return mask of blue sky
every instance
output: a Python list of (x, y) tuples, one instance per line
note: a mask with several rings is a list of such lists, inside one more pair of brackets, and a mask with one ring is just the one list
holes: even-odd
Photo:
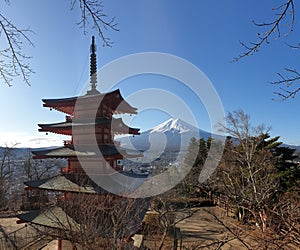
[[(104, 1), (104, 11), (111, 16), (116, 16), (119, 32), (109, 31), (105, 34), (115, 42), (111, 48), (103, 46), (96, 32), (90, 29), (85, 36), (76, 24), (81, 14), (77, 10), (69, 11), (69, 1), (54, 0), (50, 1), (12, 0), (10, 5), (0, 2), (0, 10), (19, 27), (30, 27), (35, 33), (30, 35), (35, 47), (25, 46), (23, 51), (32, 56), (30, 63), (35, 72), (30, 79), (30, 87), (19, 79), (15, 79), (12, 88), (0, 83), (0, 115), (2, 119), (0, 127), (0, 144), (20, 142), (20, 146), (42, 146), (60, 143), (61, 139), (52, 134), (46, 135), (37, 131), (37, 124), (64, 121), (64, 115), (55, 111), (50, 111), (42, 107), (41, 98), (56, 98), (73, 96), (79, 93), (85, 85), (89, 75), (89, 48), (92, 35), (96, 35), (98, 68), (120, 57), (140, 52), (157, 52), (173, 54), (190, 62), (203, 71), (213, 84), (222, 102), (226, 112), (242, 109), (251, 116), (252, 125), (264, 124), (272, 127), (271, 136), (280, 135), (284, 143), (300, 145), (299, 120), (299, 108), (300, 97), (282, 102), (271, 100), (277, 97), (272, 93), (278, 89), (268, 82), (277, 79), (276, 74), (286, 67), (297, 67), (297, 52), (285, 46), (286, 40), (275, 40), (268, 46), (264, 45), (259, 53), (235, 63), (229, 62), (244, 51), (238, 41), (255, 41), (257, 30), (252, 23), (253, 19), (260, 21), (271, 20), (274, 1), (268, 0), (241, 1), (235, 0), (217, 1), (199, 0), (183, 1), (175, 0), (127, 1)], [(193, 93), (185, 92), (181, 84), (172, 79), (154, 75), (143, 75), (128, 79), (117, 85), (125, 98), (144, 88), (163, 88), (182, 98), (188, 106), (197, 106), (193, 112), (201, 129), (210, 130), (208, 116), (203, 105), (194, 100)], [(130, 125), (145, 130), (168, 119), (168, 114), (155, 111), (143, 111), (132, 120)], [(297, 35), (292, 33), (289, 39), (294, 41)], [(139, 108), (139, 102), (130, 104)], [(300, 20), (296, 20), (296, 29)]]

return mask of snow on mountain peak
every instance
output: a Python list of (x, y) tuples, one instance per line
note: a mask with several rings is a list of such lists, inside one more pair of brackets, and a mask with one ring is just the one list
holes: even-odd
[(150, 133), (158, 132), (161, 133), (167, 132), (178, 133), (182, 133), (186, 132), (197, 129), (195, 128), (189, 124), (183, 121), (178, 118), (170, 118), (170, 119), (158, 125), (151, 130)]

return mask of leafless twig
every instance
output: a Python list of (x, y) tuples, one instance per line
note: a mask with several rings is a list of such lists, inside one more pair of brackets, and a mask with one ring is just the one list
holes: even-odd
[[(247, 43), (241, 42), (239, 43), (245, 48), (245, 52), (233, 59), (233, 61), (238, 61), (243, 58), (254, 54), (259, 51), (259, 50), (263, 44), (270, 44), (271, 37), (275, 39), (273, 40), (279, 39), (282, 35), (281, 28), (288, 29), (284, 36), (288, 36), (292, 32), (294, 31), (295, 19), (295, 4), (294, 0), (285, 0), (284, 3), (273, 9), (275, 16), (273, 20), (269, 22), (265, 22), (259, 23), (253, 21), (254, 25), (260, 28), (265, 29), (265, 31), (257, 33), (258, 40), (255, 42), (251, 42)], [(289, 68), (284, 69), (290, 75), (285, 77), (282, 73), (278, 73), (279, 80), (271, 82), (273, 84), (280, 85), (283, 87), (279, 87), (279, 91), (273, 92), (278, 96), (280, 100), (285, 100), (290, 98), (294, 98), (298, 92), (299, 92), (300, 88), (294, 85), (299, 84), (300, 76), (299, 72), (297, 70)], [(291, 49), (300, 49), (300, 43), (293, 45), (286, 43)]]
[(274, 34), (276, 39), (281, 38), (281, 30), (280, 28), (283, 21), (289, 17), (291, 21), (288, 21), (288, 25), (289, 29), (286, 35), (292, 32), (294, 27), (295, 17), (294, 15), (295, 9), (293, 0), (287, 0), (282, 4), (272, 10), (278, 12), (275, 16), (276, 16), (274, 20), (269, 22), (258, 23), (255, 21), (252, 22), (258, 27), (267, 28), (266, 32), (257, 33), (258, 38), (258, 42), (249, 42), (248, 46), (245, 42), (239, 42), (246, 50), (244, 53), (233, 59), (233, 61), (237, 61), (243, 58), (254, 54), (259, 51), (260, 47), (264, 44), (270, 44), (270, 39)]
[(71, 10), (73, 10), (77, 2), (78, 2), (80, 7), (81, 13), (81, 18), (78, 24), (81, 28), (83, 28), (85, 35), (87, 32), (87, 26), (89, 26), (91, 21), (91, 24), (92, 28), (96, 29), (103, 42), (103, 45), (111, 47), (113, 42), (109, 39), (111, 38), (106, 37), (103, 31), (103, 30), (107, 30), (120, 31), (117, 27), (118, 24), (115, 21), (115, 17), (109, 18), (107, 14), (103, 12), (103, 6), (101, 1), (95, 0), (71, 0)]
[(274, 92), (275, 94), (279, 96), (281, 100), (285, 100), (289, 98), (294, 98), (299, 91), (300, 91), (300, 87), (294, 86), (298, 84), (299, 84), (300, 77), (300, 73), (295, 69), (291, 69), (287, 68), (285, 70), (289, 75), (290, 76), (285, 76), (281, 73), (276, 74), (279, 76), (279, 80), (271, 82), (272, 84), (279, 85), (284, 85), (284, 87), (280, 87), (280, 91), (282, 92)]
[(29, 79), (30, 74), (34, 72), (31, 68), (28, 63), (28, 59), (30, 59), (30, 56), (27, 56), (23, 51), (24, 42), (26, 42), (33, 46), (28, 34), (32, 32), (30, 28), (22, 29), (17, 27), (9, 20), (5, 16), (0, 13), (0, 36), (3, 35), (6, 41), (7, 47), (1, 50), (0, 51), (0, 78), (9, 86), (11, 86), (11, 82), (16, 76), (21, 76), (26, 83), (30, 86)]
[[(7, 84), (7, 85), (11, 87), (13, 79), (20, 76), (26, 84), (30, 86), (29, 77), (34, 72), (30, 65), (28, 60), (32, 58), (24, 52), (24, 46), (27, 42), (30, 46), (34, 46), (30, 36), (33, 32), (30, 28), (19, 28), (2, 13), (0, 11), (0, 34), (4, 39), (4, 47), (0, 49), (0, 80)], [(112, 42), (109, 38), (105, 36), (104, 31), (109, 30), (118, 31), (117, 24), (115, 21), (115, 17), (109, 18), (107, 14), (104, 14), (102, 2), (98, 0), (70, 0), (70, 8), (72, 11), (75, 7), (76, 3), (78, 3), (78, 7), (81, 12), (81, 17), (78, 23), (79, 27), (83, 28), (85, 35), (87, 32), (88, 27), (94, 28), (102, 40), (104, 46), (112, 46)], [(8, 5), (11, 0), (5, 0)]]

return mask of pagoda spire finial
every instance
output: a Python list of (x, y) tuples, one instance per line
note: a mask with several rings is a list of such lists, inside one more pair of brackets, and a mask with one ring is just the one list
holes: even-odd
[(97, 68), (96, 51), (95, 38), (96, 37), (92, 36), (92, 43), (90, 49), (90, 81), (91, 91), (96, 91), (97, 81)]

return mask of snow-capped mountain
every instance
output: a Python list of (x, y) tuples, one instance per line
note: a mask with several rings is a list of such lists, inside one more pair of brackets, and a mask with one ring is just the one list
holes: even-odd
[(164, 133), (166, 132), (179, 133), (179, 134), (191, 131), (197, 131), (198, 129), (187, 123), (183, 121), (178, 118), (174, 119), (170, 119), (158, 125), (150, 130), (150, 133)]
[(128, 148), (132, 148), (143, 151), (157, 151), (161, 152), (166, 151), (179, 151), (186, 150), (192, 137), (198, 138), (202, 138), (206, 139), (212, 135), (210, 133), (199, 129), (186, 122), (185, 122), (178, 118), (172, 118), (158, 125), (153, 128), (143, 132), (139, 135), (120, 138), (117, 140), (121, 142), (121, 147)]

